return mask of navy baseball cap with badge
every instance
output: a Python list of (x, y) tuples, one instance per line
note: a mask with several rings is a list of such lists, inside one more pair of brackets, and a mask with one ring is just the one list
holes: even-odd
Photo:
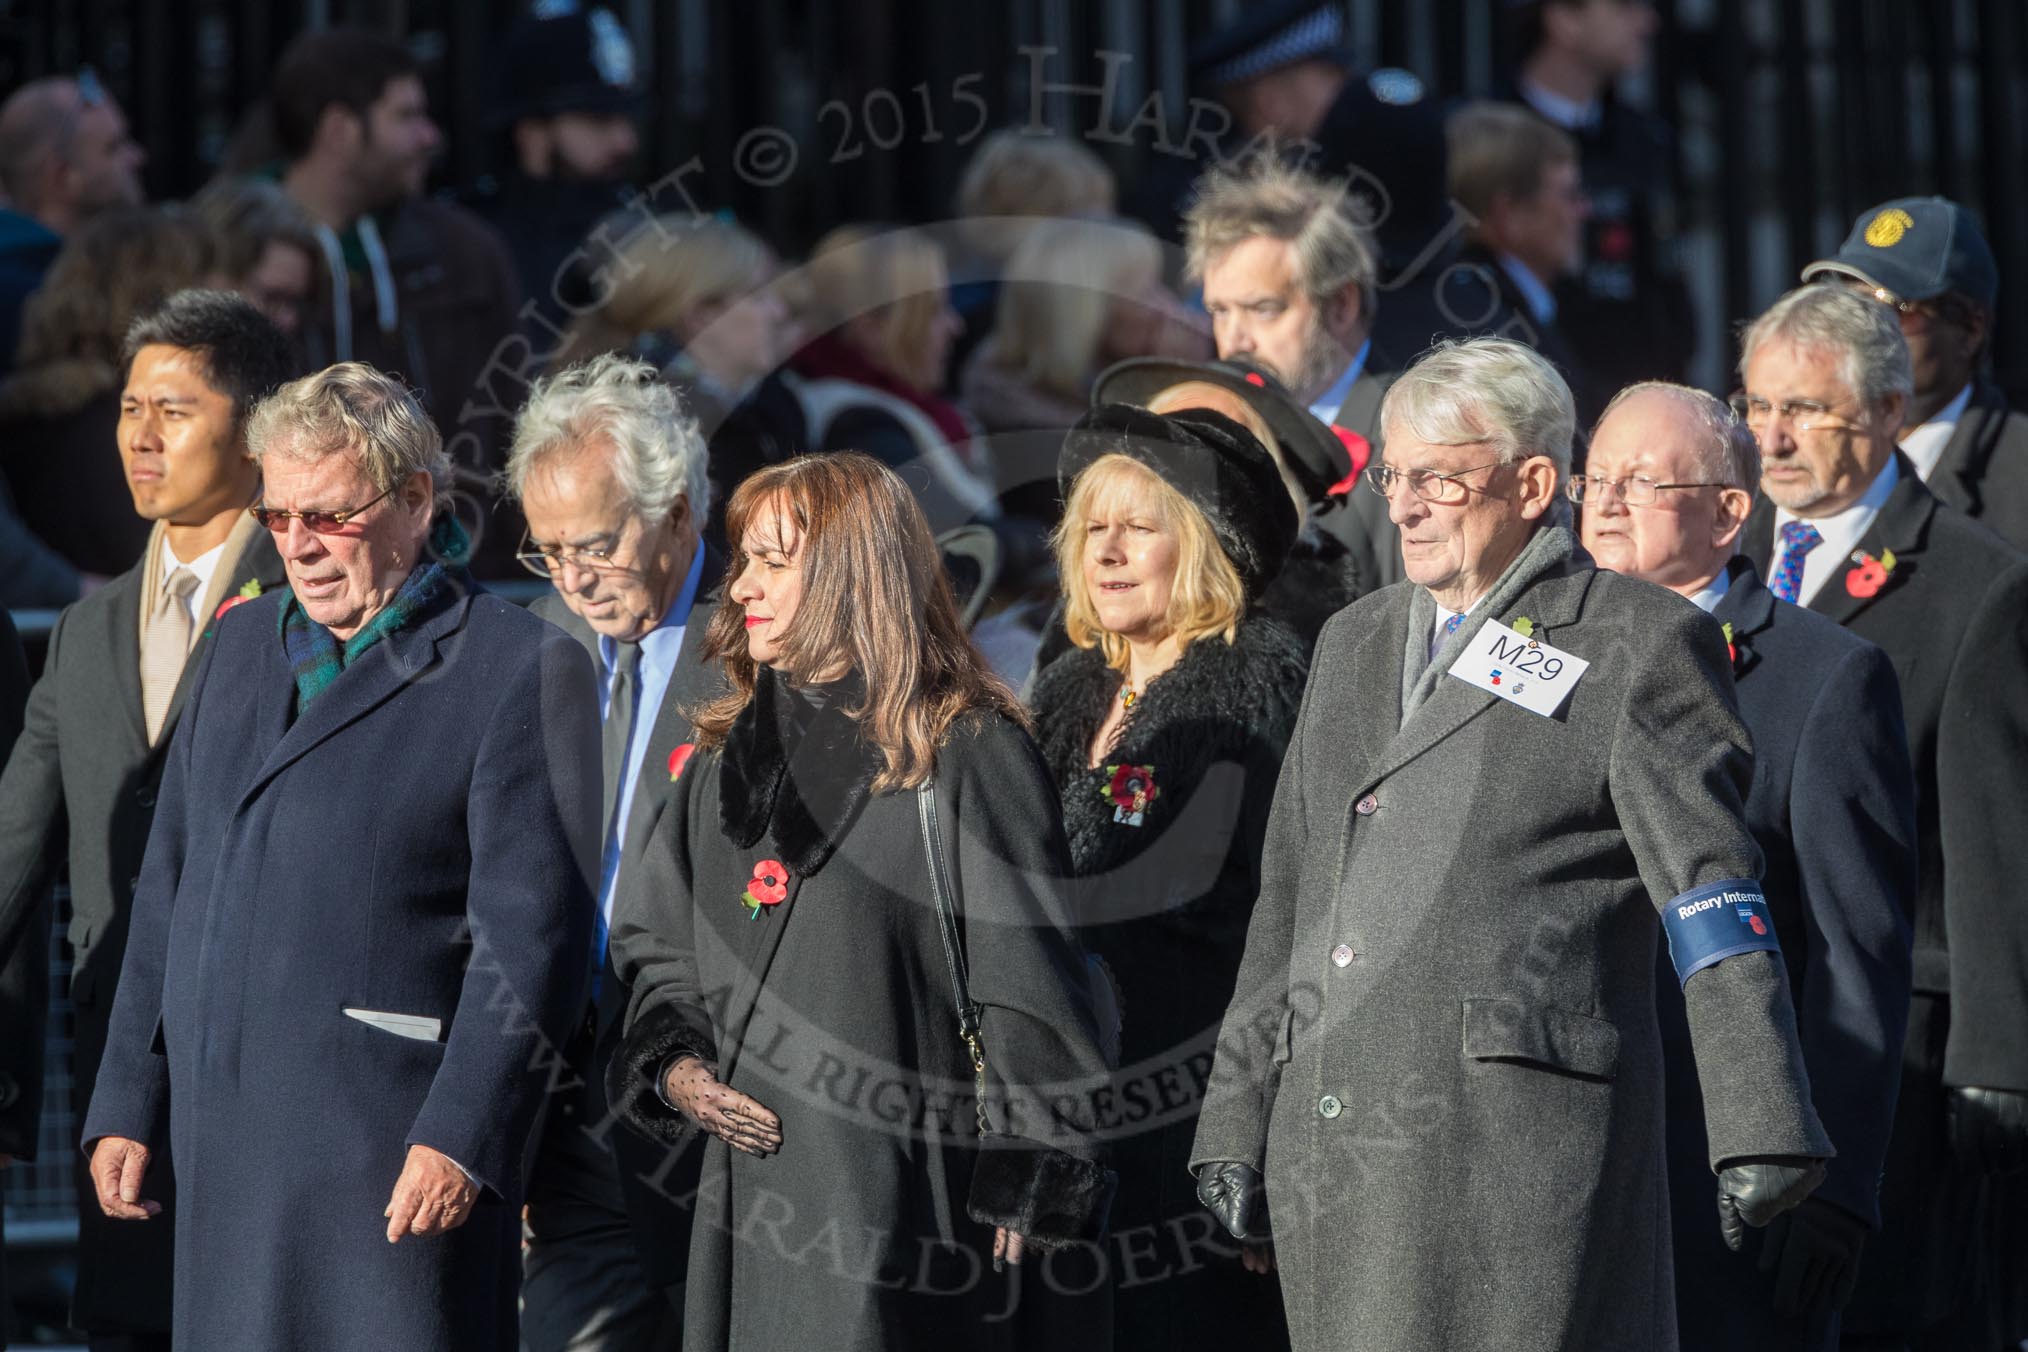
[(575, 0), (537, 0), (527, 15), (512, 24), (502, 43), (489, 114), (495, 125), (503, 127), (525, 118), (542, 118), (571, 113), (635, 115), (642, 105), (633, 44), (620, 20), (605, 6), (583, 6)]
[(1861, 213), (1837, 255), (1809, 263), (1801, 273), (1803, 282), (1839, 277), (1852, 278), (1900, 302), (1928, 301), (1948, 293), (1958, 293), (1989, 309), (1997, 302), (1998, 272), (1992, 251), (1970, 210), (1941, 196), (1893, 200)]

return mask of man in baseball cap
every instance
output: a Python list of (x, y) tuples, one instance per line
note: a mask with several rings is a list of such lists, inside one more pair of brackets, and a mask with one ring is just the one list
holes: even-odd
[(2028, 417), (2014, 411), (1984, 369), (1994, 323), (1999, 278), (1994, 257), (1971, 211), (1942, 197), (1896, 199), (1862, 211), (1836, 255), (1809, 263), (1801, 278), (1847, 285), (1896, 310), (1913, 364), (1914, 391), (1899, 445), (1933, 493), (2019, 546), (2028, 549)]

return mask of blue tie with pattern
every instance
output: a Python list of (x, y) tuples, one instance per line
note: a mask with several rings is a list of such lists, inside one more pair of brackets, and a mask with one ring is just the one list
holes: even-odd
[(1802, 583), (1806, 556), (1822, 542), (1822, 537), (1815, 527), (1804, 521), (1791, 521), (1781, 526), (1780, 534), (1783, 550), (1769, 588), (1778, 599), (1792, 603), (1797, 602)]

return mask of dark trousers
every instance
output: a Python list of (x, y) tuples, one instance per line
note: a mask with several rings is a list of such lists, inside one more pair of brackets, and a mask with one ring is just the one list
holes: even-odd
[(529, 1180), (521, 1295), (522, 1348), (527, 1352), (669, 1352), (680, 1346), (680, 1322), (673, 1308), (645, 1278), (622, 1197), (618, 1164), (611, 1149), (611, 1125), (601, 1135), (585, 1094), (573, 1091), (553, 1096)]

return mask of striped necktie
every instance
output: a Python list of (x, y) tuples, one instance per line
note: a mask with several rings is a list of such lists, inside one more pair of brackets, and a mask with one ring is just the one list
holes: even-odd
[(1815, 527), (1804, 521), (1790, 521), (1780, 528), (1782, 552), (1769, 588), (1778, 599), (1793, 603), (1797, 602), (1801, 590), (1806, 556), (1822, 542), (1822, 537)]

